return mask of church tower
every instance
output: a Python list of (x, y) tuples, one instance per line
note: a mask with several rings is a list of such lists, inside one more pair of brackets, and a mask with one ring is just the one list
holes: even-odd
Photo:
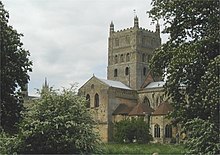
[(155, 32), (139, 27), (138, 17), (136, 15), (134, 18), (134, 25), (133, 27), (118, 31), (115, 31), (113, 21), (110, 25), (110, 30), (108, 42), (108, 56), (107, 79), (112, 80), (119, 81), (136, 90), (140, 89), (140, 88), (146, 77), (149, 71), (149, 61), (152, 57), (153, 53), (156, 48), (160, 47), (161, 43), (159, 24), (157, 23)]

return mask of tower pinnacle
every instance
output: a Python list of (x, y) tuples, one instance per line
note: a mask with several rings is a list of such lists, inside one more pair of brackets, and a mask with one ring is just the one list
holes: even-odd
[(110, 33), (114, 32), (114, 26), (113, 21), (111, 21), (110, 26)]
[(138, 18), (137, 15), (134, 17), (134, 27), (138, 28), (139, 26)]
[(47, 78), (45, 76), (45, 80), (43, 86), (42, 84), (42, 88), (41, 93), (49, 92), (50, 88), (49, 89), (49, 85), (47, 81)]

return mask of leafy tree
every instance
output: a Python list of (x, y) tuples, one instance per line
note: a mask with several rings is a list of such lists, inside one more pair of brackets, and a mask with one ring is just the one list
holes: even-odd
[(0, 90), (1, 106), (0, 110), (1, 126), (6, 132), (12, 133), (16, 132), (16, 128), (15, 124), (18, 123), (21, 118), (21, 114), (20, 113), (23, 107), (22, 103), (22, 99), (18, 93), (20, 88), (24, 90), (26, 84), (28, 83), (29, 77), (27, 73), (29, 71), (31, 71), (31, 67), (32, 63), (29, 59), (29, 52), (22, 47), (22, 43), (20, 39), (22, 35), (17, 32), (12, 26), (8, 25), (9, 14), (5, 9), (1, 1), (0, 2), (0, 36), (1, 60), (0, 71), (1, 75), (0, 84)]
[[(180, 122), (188, 130), (192, 129), (193, 125), (199, 122), (206, 122), (213, 126), (212, 128), (205, 128), (205, 125), (201, 125), (202, 131), (204, 131), (202, 135), (196, 134), (198, 132), (191, 132), (191, 139), (188, 139), (189, 146), (190, 153), (219, 153), (218, 151), (220, 146), (218, 138), (211, 139), (211, 133), (219, 133), (219, 88), (219, 78), (220, 60), (219, 56), (220, 42), (220, 26), (220, 1), (212, 0), (152, 0), (152, 4), (153, 8), (149, 11), (149, 15), (155, 20), (163, 19), (164, 21), (165, 28), (162, 32), (170, 34), (169, 40), (158, 49), (152, 60), (151, 68), (159, 75), (163, 74), (163, 76), (167, 75), (167, 80), (165, 88), (167, 94), (171, 97), (174, 110), (171, 114), (171, 117), (175, 118), (177, 122)], [(200, 146), (191, 140), (203, 137), (204, 138)], [(184, 89), (180, 89), (183, 85)], [(186, 125), (187, 123), (192, 125)], [(214, 130), (211, 132), (208, 130)]]
[(92, 153), (96, 153), (99, 151), (98, 146), (100, 142), (98, 134), (94, 131), (96, 126), (95, 122), (92, 118), (90, 113), (86, 107), (86, 99), (77, 95), (73, 89), (66, 89), (61, 92), (55, 91), (50, 89), (50, 90), (41, 92), (42, 97), (34, 102), (24, 114), (24, 118), (20, 125), (20, 131), (18, 137), (20, 143), (15, 151), (18, 153), (32, 154), (30, 153), (39, 154), (45, 153), (54, 154), (56, 153), (61, 154), (65, 154)]
[(218, 152), (220, 148), (220, 144), (214, 142), (219, 142), (219, 138), (218, 127), (216, 126), (208, 120), (198, 119), (200, 118), (196, 118), (192, 120), (187, 122), (185, 126), (186, 126), (189, 132), (190, 137), (189, 138), (186, 142), (186, 146), (189, 148), (187, 152), (185, 153), (192, 154), (198, 153), (203, 154), (213, 154)]
[(150, 134), (149, 129), (149, 125), (145, 122), (143, 118), (131, 118), (133, 119), (128, 119), (122, 120), (118, 122), (115, 123), (115, 129), (114, 140), (117, 142), (124, 143), (122, 142), (127, 142), (132, 143), (130, 142), (136, 141), (139, 143), (147, 143), (152, 140), (152, 136)]

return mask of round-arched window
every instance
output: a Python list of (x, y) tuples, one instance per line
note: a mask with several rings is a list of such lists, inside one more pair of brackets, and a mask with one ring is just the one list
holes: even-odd
[(94, 100), (94, 107), (99, 107), (99, 96), (96, 92)]
[(125, 75), (129, 75), (129, 67), (126, 67), (125, 70)]

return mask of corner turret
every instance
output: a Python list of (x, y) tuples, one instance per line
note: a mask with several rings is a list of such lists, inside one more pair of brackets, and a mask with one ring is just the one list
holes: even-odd
[(41, 93), (49, 92), (50, 91), (50, 87), (47, 81), (47, 78), (45, 76), (45, 80), (43, 85), (42, 86)]
[(110, 26), (110, 33), (113, 33), (114, 31), (114, 26), (113, 21), (111, 21)]
[(139, 26), (138, 17), (136, 15), (134, 18), (134, 28), (138, 28)]

